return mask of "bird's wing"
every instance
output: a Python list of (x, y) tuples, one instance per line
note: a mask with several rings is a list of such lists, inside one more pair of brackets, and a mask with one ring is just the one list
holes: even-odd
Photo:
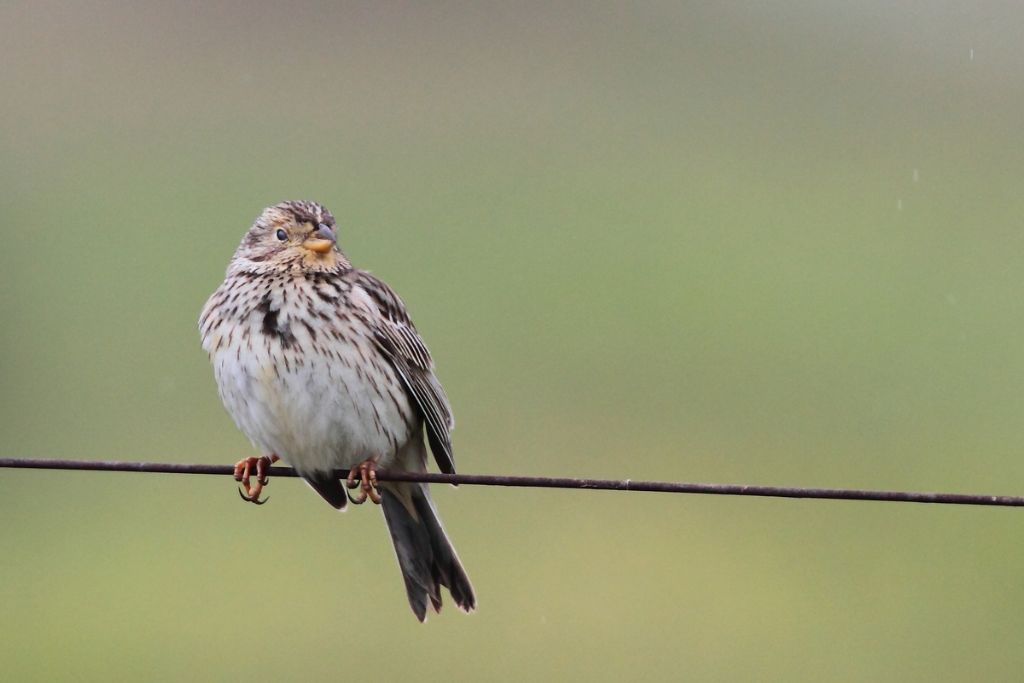
[(357, 271), (354, 284), (368, 296), (378, 314), (368, 316), (376, 343), (395, 369), (418, 407), (424, 419), (429, 443), (440, 470), (445, 473), (453, 473), (455, 469), (450, 433), (455, 424), (448, 398), (434, 373), (434, 364), (429, 352), (408, 315), (403, 302), (388, 285), (365, 271)]

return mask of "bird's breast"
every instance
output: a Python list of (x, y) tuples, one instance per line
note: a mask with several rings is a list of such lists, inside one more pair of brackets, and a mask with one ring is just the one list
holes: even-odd
[(384, 467), (419, 428), (419, 419), (396, 372), (374, 343), (371, 331), (360, 318), (349, 313), (341, 300), (330, 302), (313, 291), (278, 291), (268, 290), (235, 310), (234, 320), (211, 327), (203, 339), (213, 363), (222, 401), (240, 429), (262, 451), (275, 454), (302, 471), (319, 471), (348, 467), (372, 456)]

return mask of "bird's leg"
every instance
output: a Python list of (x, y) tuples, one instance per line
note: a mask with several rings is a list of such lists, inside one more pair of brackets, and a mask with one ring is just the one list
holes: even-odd
[(375, 458), (370, 458), (350, 468), (346, 482), (348, 489), (360, 488), (360, 492), (354, 497), (350, 495), (350, 499), (353, 504), (363, 504), (368, 497), (374, 504), (380, 504), (382, 500), (377, 487), (376, 465)]
[[(259, 496), (264, 486), (268, 484), (266, 473), (268, 467), (280, 459), (275, 453), (269, 456), (249, 457), (241, 460), (235, 464), (234, 477), (236, 481), (242, 482), (245, 492), (240, 488), (239, 493), (243, 500), (259, 505), (264, 503), (269, 499), (259, 500)], [(256, 470), (256, 484), (252, 486), (251, 481), (252, 468), (255, 464)]]

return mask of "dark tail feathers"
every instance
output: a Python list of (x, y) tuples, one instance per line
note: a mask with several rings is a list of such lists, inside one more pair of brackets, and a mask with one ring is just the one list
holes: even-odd
[(383, 500), (383, 511), (403, 576), (411, 608), (420, 622), (425, 621), (428, 599), (437, 612), (442, 604), (440, 586), (447, 586), (456, 605), (467, 613), (475, 608), (476, 600), (472, 586), (445, 532), (425, 486), (421, 484), (383, 484), (380, 488)]

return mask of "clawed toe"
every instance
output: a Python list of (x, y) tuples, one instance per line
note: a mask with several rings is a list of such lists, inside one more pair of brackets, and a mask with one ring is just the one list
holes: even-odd
[[(239, 495), (244, 500), (259, 505), (266, 503), (269, 498), (260, 500), (259, 496), (263, 489), (269, 482), (267, 475), (267, 469), (275, 462), (279, 460), (277, 455), (273, 454), (268, 456), (246, 458), (236, 463), (234, 470), (234, 479), (244, 484), (239, 489)], [(256, 483), (251, 485), (252, 468), (255, 464), (256, 471)]]
[(369, 498), (375, 505), (383, 502), (377, 487), (376, 464), (373, 459), (368, 459), (350, 469), (346, 484), (349, 489), (359, 488), (361, 490), (354, 496), (349, 493), (349, 498), (352, 503), (358, 505), (362, 504)]
[(238, 492), (242, 500), (258, 505), (264, 505), (269, 499), (269, 497), (261, 500), (258, 497), (263, 486), (258, 485), (250, 488), (251, 494), (246, 496), (241, 487), (238, 488)]

